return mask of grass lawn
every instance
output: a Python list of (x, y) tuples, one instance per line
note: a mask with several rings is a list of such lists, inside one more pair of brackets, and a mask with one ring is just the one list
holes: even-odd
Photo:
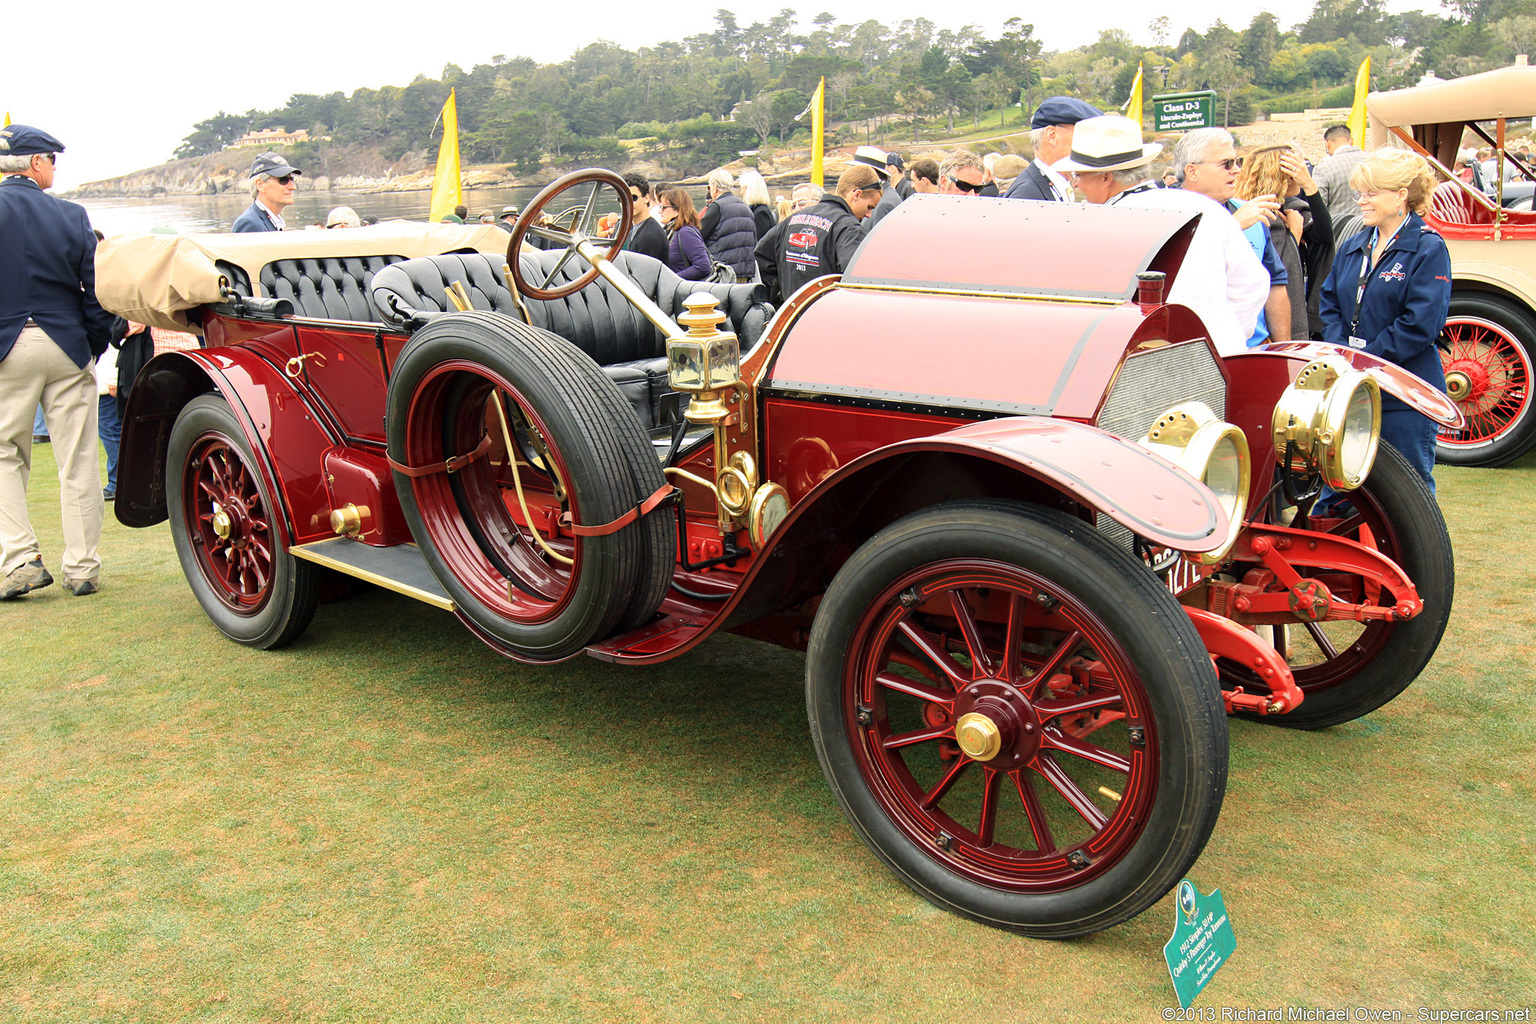
[[(289, 650), (261, 654), (225, 641), (205, 619), (182, 578), (166, 526), (130, 531), (108, 518), (101, 594), (77, 600), (57, 586), (0, 606), (0, 1021), (1010, 1021), (1157, 1021), (1175, 1001), (1161, 952), (1173, 922), (1171, 898), (1118, 929), (1057, 944), (1016, 937), (939, 912), (900, 884), (851, 833), (826, 790), (806, 731), (800, 655), (725, 635), (670, 665), (627, 671), (584, 658), (534, 670), (493, 655), (449, 615), (380, 590), (322, 607), (312, 628)], [(1202, 890), (1221, 887), (1239, 939), (1236, 953), (1197, 1001), (1205, 1008), (1371, 1007), (1418, 1019), (1418, 1007), (1520, 1007), (1536, 1003), (1533, 779), (1536, 550), (1525, 518), (1536, 505), (1536, 454), (1500, 470), (1440, 469), (1438, 479), (1459, 563), (1458, 606), (1436, 660), (1402, 697), (1365, 720), (1311, 734), (1234, 721), (1232, 778), (1220, 824), (1191, 876)], [(50, 449), (36, 449), (31, 505), (50, 566), (59, 572), (57, 488)]]

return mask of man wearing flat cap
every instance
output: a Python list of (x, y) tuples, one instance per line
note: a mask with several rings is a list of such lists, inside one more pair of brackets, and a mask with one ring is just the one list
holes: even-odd
[(96, 239), (84, 208), (45, 194), (53, 186), (55, 161), (65, 147), (56, 138), (32, 126), (13, 124), (0, 129), (0, 299), (0, 600), (18, 598), (54, 583), (29, 520), (26, 491), (31, 466), (32, 416), (40, 403), (45, 412), (58, 465), (64, 546), (62, 566), (66, 589), (76, 597), (96, 593), (100, 571), (98, 552), (104, 512), (98, 457), (98, 407), (94, 360), (109, 346), (114, 318), (98, 304), (94, 291)]
[(1070, 154), (1076, 124), (1084, 119), (1100, 116), (1101, 111), (1082, 101), (1067, 96), (1055, 96), (1044, 100), (1032, 115), (1030, 138), (1035, 157), (1030, 165), (1016, 177), (1006, 194), (1007, 198), (1030, 199), (1044, 201), (1074, 201), (1073, 191), (1067, 179), (1053, 169), (1053, 165)]
[(296, 189), (295, 177), (303, 173), (274, 152), (265, 152), (255, 159), (250, 170), (252, 203), (235, 221), (231, 231), (238, 233), (284, 230), (285, 224), (282, 213), (293, 202)]

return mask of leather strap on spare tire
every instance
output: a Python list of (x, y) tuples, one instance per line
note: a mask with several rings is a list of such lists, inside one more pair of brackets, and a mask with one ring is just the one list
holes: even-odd
[[(456, 605), (458, 616), (480, 637), (510, 656), (529, 661), (554, 661), (579, 653), (585, 646), (651, 620), (665, 595), (675, 562), (676, 515), (654, 451), (624, 397), (591, 358), (560, 337), (495, 313), (467, 312), (437, 317), (413, 336), (391, 370), (385, 429), (401, 508), (426, 561)], [(535, 431), (549, 457), (520, 464), (521, 484), (548, 506), (556, 477), (564, 490), (563, 517), (582, 527), (568, 543), (569, 563), (546, 556), (529, 531), (549, 523), (537, 509), (527, 523), (514, 514), (512, 479), (495, 448), (501, 429), (486, 430), (493, 399)]]

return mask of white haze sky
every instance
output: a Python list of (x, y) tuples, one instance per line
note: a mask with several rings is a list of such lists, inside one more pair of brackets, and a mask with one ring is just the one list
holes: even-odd
[[(890, 26), (920, 16), (952, 31), (972, 23), (993, 38), (1017, 11), (1050, 51), (1091, 43), (1104, 28), (1123, 27), (1137, 42), (1151, 43), (1150, 22), (1166, 13), (1172, 22), (1171, 41), (1190, 26), (1203, 31), (1218, 17), (1240, 30), (1261, 10), (1270, 10), (1286, 29), (1312, 11), (1310, 1), (1230, 0), (1221, 4), (1173, 4), (1164, 0), (1103, 0), (1085, 7), (1061, 2), (1014, 8), (964, 4), (954, 16), (938, 4), (899, 0), (854, 4), (841, 0), (744, 4), (713, 0), (669, 10), (653, 3), (617, 2), (424, 5), (401, 0), (216, 3), (173, 0), (115, 4), (22, 1), (7, 5), (0, 71), (0, 113), (51, 132), (68, 147), (57, 167), (57, 190), (163, 163), (197, 122), (218, 113), (281, 107), (292, 93), (322, 93), (407, 84), (419, 73), (435, 78), (449, 62), (468, 69), (500, 53), (556, 64), (600, 37), (630, 50), (713, 30), (716, 9), (733, 10), (740, 25), (766, 20), (787, 5), (798, 12), (798, 30), (810, 31), (814, 15), (827, 10), (843, 22), (860, 22), (874, 15)], [(1388, 10), (1442, 13), (1435, 0), (1387, 0)]]

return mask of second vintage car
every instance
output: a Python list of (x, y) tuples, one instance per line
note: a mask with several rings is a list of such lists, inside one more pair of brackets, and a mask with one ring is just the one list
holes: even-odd
[[(201, 331), (207, 348), (156, 358), (134, 387), (126, 417), (117, 517), (132, 527), (168, 521), (188, 582), (213, 624), (238, 643), (273, 648), (295, 639), (316, 613), (322, 573), (359, 576), (454, 613), (472, 634), (512, 659), (539, 664), (583, 654), (622, 666), (665, 662), (724, 629), (805, 651), (808, 728), (830, 788), (853, 828), (902, 881), (941, 907), (991, 925), (1045, 938), (1082, 935), (1127, 920), (1165, 895), (1194, 864), (1219, 818), (1228, 766), (1227, 714), (1308, 729), (1367, 715), (1408, 687), (1433, 656), (1451, 610), (1455, 569), (1443, 521), (1423, 482), (1379, 437), (1379, 391), (1388, 390), (1450, 426), (1457, 408), (1425, 383), (1365, 354), (1299, 343), (1222, 360), (1191, 310), (1163, 302), (1196, 226), (1187, 214), (926, 196), (904, 203), (869, 235), (845, 275), (816, 280), (772, 310), (754, 284), (698, 286), (617, 247), (631, 225), (627, 187), (610, 172), (586, 171), (558, 180), (525, 209), (503, 261), (473, 229), (386, 227), (322, 235), (111, 239), (100, 256), (103, 303), (132, 319)], [(552, 229), (540, 214), (578, 196), (574, 222)], [(618, 208), (615, 237), (593, 236), (597, 213)], [(529, 234), (558, 248), (524, 249)]]

